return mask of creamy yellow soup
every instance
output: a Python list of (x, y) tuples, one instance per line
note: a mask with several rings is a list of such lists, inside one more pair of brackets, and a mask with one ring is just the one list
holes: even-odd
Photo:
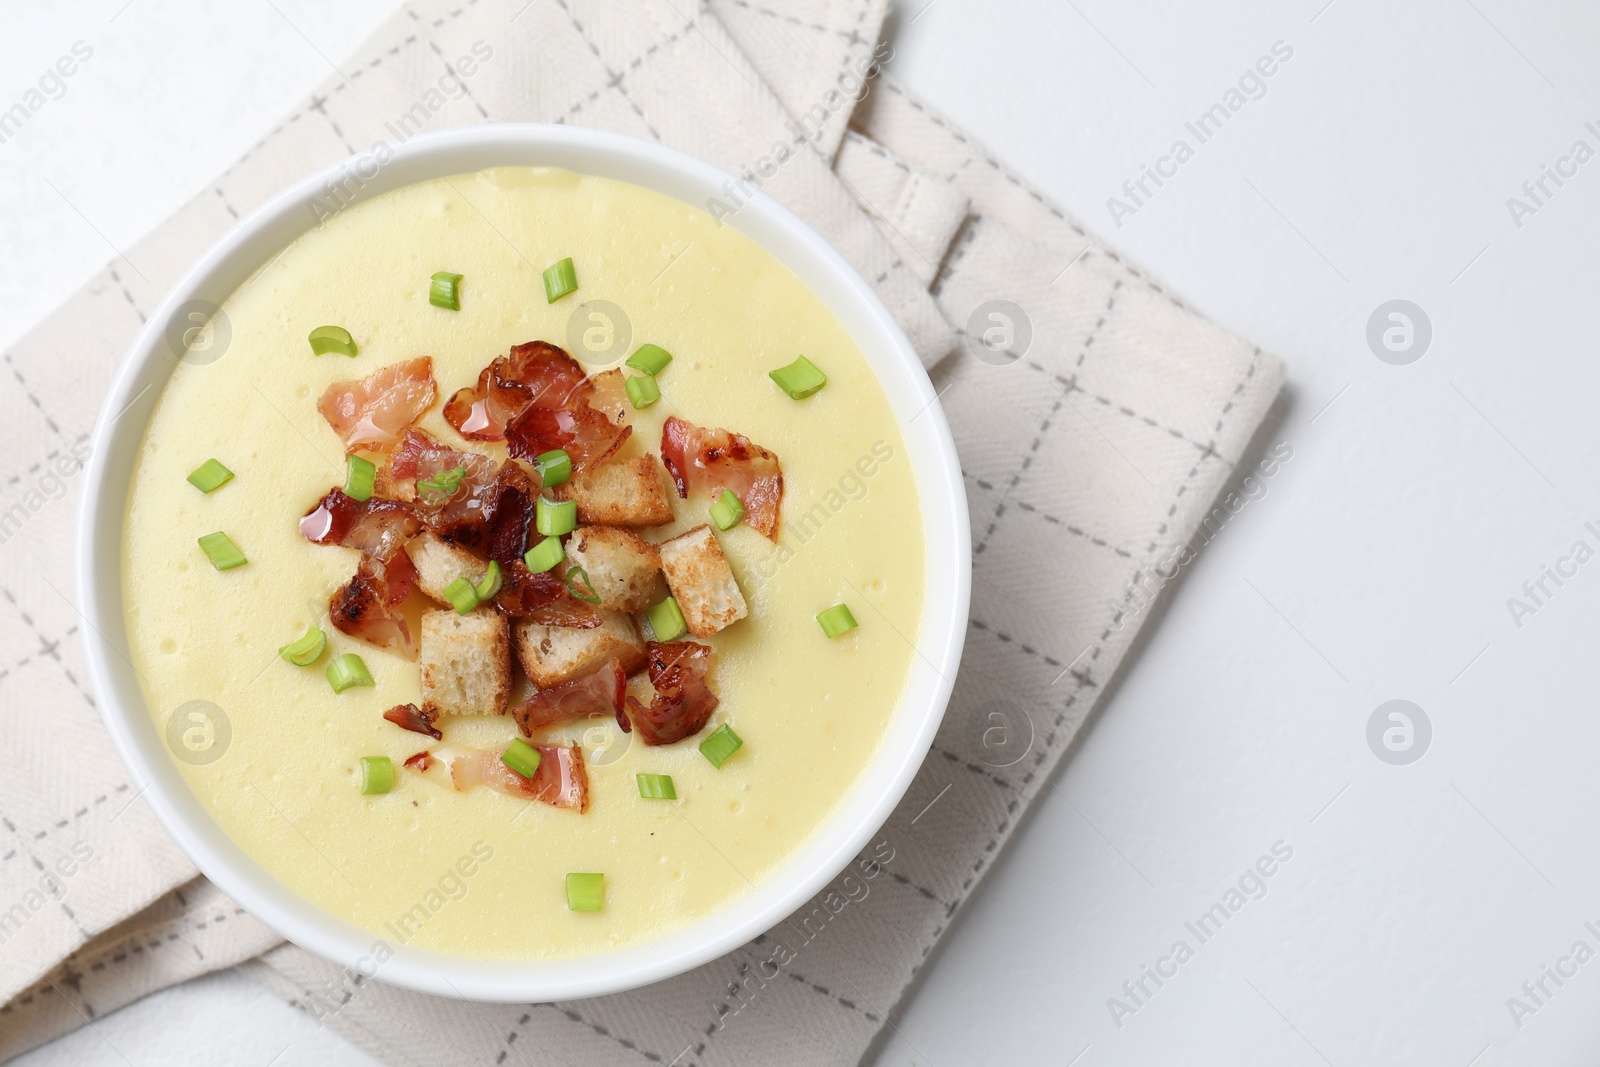
[[(910, 674), (923, 603), (924, 555), (914, 474), (884, 391), (852, 339), (815, 294), (752, 240), (695, 208), (632, 185), (556, 170), (514, 167), (409, 186), (331, 216), (262, 269), (224, 303), (227, 330), (194, 341), (212, 349), (178, 365), (147, 428), (128, 500), (123, 542), (128, 634), (148, 705), (196, 796), (246, 852), (295, 893), (390, 942), (478, 958), (550, 960), (646, 942), (713, 914), (766, 879), (825, 823), (875, 753)], [(336, 632), (326, 620), (328, 595), (355, 572), (356, 551), (306, 542), (296, 522), (345, 473), (341, 443), (315, 408), (326, 386), (417, 355), (431, 355), (440, 396), (418, 425), (445, 443), (504, 457), (504, 445), (462, 441), (440, 414), (444, 399), (515, 344), (542, 338), (569, 349), (569, 325), (579, 314), (580, 360), (617, 343), (607, 316), (577, 310), (587, 301), (608, 301), (628, 317), (632, 348), (651, 341), (676, 357), (659, 379), (663, 400), (635, 414), (624, 456), (658, 451), (667, 415), (743, 433), (780, 456), (785, 486), (778, 545), (743, 524), (717, 535), (749, 603), (749, 617), (714, 636), (711, 684), (722, 702), (703, 734), (671, 746), (647, 747), (609, 725), (580, 722), (548, 734), (585, 744), (591, 805), (581, 814), (480, 789), (457, 793), (400, 769), (403, 760), (431, 743), (380, 718), (385, 708), (421, 700), (418, 665)], [(441, 718), (445, 741), (498, 749), (518, 735), (511, 717)], [(802, 353), (827, 372), (828, 386), (807, 400), (791, 400), (766, 375)], [(323, 673), (330, 656), (359, 652), (377, 684), (335, 694)], [(568, 871), (605, 874), (603, 910), (570, 912), (564, 886)], [(312, 355), (306, 334), (324, 323), (345, 326), (359, 344), (359, 356)], [(277, 654), (311, 625), (329, 633), (329, 649), (313, 667), (295, 667)], [(250, 562), (225, 573), (213, 569), (196, 538), (226, 531)], [(720, 723), (732, 724), (745, 745), (718, 770), (696, 747)], [(388, 795), (361, 795), (360, 757), (391, 757), (397, 784)], [(550, 305), (542, 288), (542, 269), (571, 255), (581, 288)], [(707, 521), (708, 498), (693, 492), (669, 526), (639, 531), (655, 542)], [(430, 305), (428, 280), (438, 270), (463, 274), (459, 312)], [(837, 602), (850, 605), (859, 628), (830, 641), (814, 616)], [(214, 457), (236, 477), (204, 495), (185, 476)], [(671, 774), (677, 801), (641, 799), (637, 772)]]

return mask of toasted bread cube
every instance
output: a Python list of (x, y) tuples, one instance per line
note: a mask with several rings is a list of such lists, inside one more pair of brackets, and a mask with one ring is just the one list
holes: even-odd
[(425, 612), (421, 619), (420, 663), (424, 711), (461, 715), (503, 714), (507, 709), (512, 686), (509, 629), (506, 617), (492, 608), (482, 607), (464, 616), (448, 609)]
[(748, 608), (729, 565), (709, 526), (703, 524), (656, 546), (671, 594), (677, 602), (689, 631), (696, 636), (704, 637), (715, 633), (748, 614)]
[(649, 454), (638, 458), (608, 462), (573, 474), (570, 479), (549, 491), (556, 499), (576, 501), (578, 521), (587, 524), (631, 526), (655, 526), (672, 522), (673, 514), (661, 477), (661, 469), (655, 455)]
[(425, 594), (441, 604), (451, 604), (444, 592), (446, 586), (457, 577), (465, 577), (475, 585), (479, 584), (486, 575), (488, 563), (470, 552), (441, 539), (431, 532), (425, 531), (404, 547), (417, 572), (417, 587)]
[(567, 566), (581, 567), (587, 575), (602, 608), (632, 614), (642, 612), (654, 602), (660, 563), (655, 546), (628, 530), (609, 526), (579, 526), (565, 543)]
[(574, 679), (592, 672), (613, 658), (617, 659), (625, 672), (631, 674), (643, 668), (647, 660), (644, 645), (632, 616), (602, 609), (602, 625), (586, 629), (543, 625), (527, 620), (518, 620), (513, 628), (518, 658), (526, 674), (536, 687), (544, 688)]

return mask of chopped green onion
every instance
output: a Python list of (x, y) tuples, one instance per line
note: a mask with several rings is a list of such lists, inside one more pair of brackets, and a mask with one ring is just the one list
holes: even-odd
[(801, 355), (790, 365), (769, 372), (769, 377), (775, 382), (792, 398), (797, 400), (807, 398), (822, 389), (827, 381), (826, 375), (805, 357)]
[(731, 490), (725, 489), (719, 499), (712, 504), (709, 510), (710, 516), (720, 531), (727, 531), (736, 525), (745, 517), (746, 511), (739, 499)]
[(656, 642), (667, 642), (675, 640), (687, 631), (686, 622), (679, 606), (674, 598), (670, 596), (649, 609), (645, 612)]
[(725, 761), (742, 747), (743, 741), (727, 723), (720, 726), (699, 745), (699, 749), (706, 759), (719, 769)]
[(186, 479), (202, 492), (209, 494), (233, 478), (234, 473), (212, 457), (193, 471)]
[(530, 572), (539, 573), (550, 570), (564, 558), (564, 550), (559, 536), (548, 536), (527, 551), (522, 559)]
[(297, 666), (309, 666), (320, 657), (327, 644), (326, 634), (320, 629), (312, 627), (299, 639), (279, 649), (280, 657)]
[(543, 486), (550, 487), (564, 483), (570, 478), (572, 471), (570, 455), (562, 448), (539, 454), (533, 463), (535, 471), (539, 474)]
[(540, 495), (536, 504), (536, 527), (539, 533), (548, 536), (557, 536), (568, 533), (575, 529), (577, 524), (575, 501), (552, 501)]
[(362, 658), (356, 653), (346, 653), (333, 658), (326, 669), (325, 674), (335, 692), (340, 693), (354, 686), (371, 686), (375, 684)]
[(640, 797), (648, 799), (676, 799), (675, 787), (671, 776), (667, 775), (644, 773), (636, 773), (636, 780)]
[(671, 354), (659, 346), (648, 343), (640, 346), (626, 361), (626, 365), (653, 377), (659, 375), (672, 360)]
[(394, 785), (394, 768), (391, 759), (385, 755), (376, 757), (361, 757), (362, 781), (362, 795), (386, 794), (390, 792)]
[(816, 618), (827, 638), (833, 638), (855, 629), (858, 625), (847, 605), (838, 604), (818, 614)]
[[(565, 576), (565, 582), (568, 590), (574, 597), (592, 604), (600, 604), (601, 598), (595, 590), (587, 572), (580, 566), (575, 566), (568, 569)], [(582, 589), (575, 586), (573, 580), (575, 575), (579, 578), (582, 584)]]
[(330, 325), (316, 327), (309, 335), (309, 343), (315, 355), (337, 352), (349, 357), (357, 356), (358, 349), (350, 333), (342, 327)]
[(351, 455), (347, 457), (347, 472), (343, 491), (350, 498), (359, 502), (365, 502), (372, 496), (375, 486), (376, 465), (361, 456)]
[(578, 288), (573, 260), (569, 257), (554, 264), (543, 272), (543, 280), (548, 303), (553, 303), (562, 296), (574, 291)]
[(460, 311), (460, 296), (459, 287), (464, 275), (443, 272), (432, 275), (429, 297), (429, 301), (432, 305), (454, 311)]
[(482, 602), (490, 600), (500, 591), (503, 581), (501, 568), (497, 561), (490, 561), (484, 578), (476, 585), (474, 590), (478, 601)]
[(217, 570), (224, 571), (244, 565), (249, 561), (226, 533), (219, 531), (200, 537), (198, 543)]
[(645, 375), (628, 377), (625, 384), (626, 391), (635, 409), (643, 409), (655, 403), (661, 396), (660, 389), (653, 376)]
[(448, 500), (458, 490), (465, 475), (465, 468), (460, 465), (449, 470), (440, 472), (430, 477), (418, 481), (417, 488), (429, 504), (441, 504)]
[(443, 592), (458, 614), (464, 615), (470, 613), (478, 606), (479, 598), (472, 582), (464, 576), (458, 576), (447, 584)]
[(600, 873), (568, 873), (566, 877), (566, 889), (569, 911), (598, 911), (602, 909), (604, 898), (604, 875)]
[(501, 762), (523, 778), (532, 779), (538, 770), (541, 762), (541, 753), (521, 738), (516, 738), (501, 754)]

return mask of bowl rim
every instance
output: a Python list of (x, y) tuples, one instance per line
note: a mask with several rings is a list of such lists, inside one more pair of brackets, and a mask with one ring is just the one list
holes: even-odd
[(74, 570), (88, 671), (102, 719), (125, 766), (157, 819), (197, 868), (246, 910), (288, 940), (365, 977), (434, 995), (504, 1002), (568, 1000), (638, 988), (712, 961), (783, 922), (857, 860), (864, 879), (877, 875), (860, 852), (882, 828), (919, 770), (947, 707), (965, 638), (970, 598), (970, 527), (960, 465), (938, 397), (912, 345), (876, 293), (834, 248), (765, 191), (753, 190), (727, 219), (810, 285), (851, 333), (889, 397), (915, 476), (922, 515), (926, 559), (922, 618), (909, 678), (877, 752), (827, 820), (758, 884), (708, 916), (641, 944), (587, 956), (537, 961), (486, 960), (399, 946), (309, 903), (255, 863), (202, 807), (168, 753), (138, 682), (126, 645), (121, 576), (121, 540), (131, 476), (150, 414), (174, 365), (171, 332), (179, 312), (214, 293), (213, 310), (275, 254), (319, 222), (313, 202), (335, 183), (358, 185), (345, 207), (418, 182), (501, 166), (556, 166), (639, 185), (700, 208), (740, 179), (658, 142), (570, 125), (497, 124), (425, 134), (330, 164), (290, 185), (224, 233), (171, 287), (120, 364), (92, 434), (77, 523)]

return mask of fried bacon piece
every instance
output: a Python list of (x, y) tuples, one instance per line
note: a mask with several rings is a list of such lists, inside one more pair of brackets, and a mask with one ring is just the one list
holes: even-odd
[(417, 650), (404, 615), (397, 609), (410, 593), (418, 575), (407, 553), (398, 550), (387, 560), (364, 554), (355, 575), (332, 596), (329, 606), (329, 619), (335, 628), (346, 634), (411, 659), (417, 659)]
[(633, 727), (648, 746), (670, 744), (699, 732), (706, 724), (718, 704), (718, 699), (705, 682), (705, 676), (710, 667), (711, 647), (694, 642), (648, 642), (646, 647), (649, 677), (655, 692), (651, 705), (647, 707), (631, 695), (626, 698), (627, 714)]
[(583, 813), (588, 807), (588, 781), (581, 750), (576, 746), (534, 745), (542, 758), (533, 778), (525, 778), (501, 762), (500, 751), (445, 744), (416, 754), (403, 762), (406, 768), (443, 786), (462, 792), (482, 784), (495, 791), (518, 799), (535, 800)]
[(746, 510), (746, 522), (771, 540), (777, 537), (783, 488), (782, 474), (776, 454), (751, 442), (747, 437), (722, 429), (705, 429), (670, 415), (662, 428), (661, 455), (681, 498), (687, 498), (690, 488), (700, 488), (717, 497), (724, 489), (731, 490)]
[(356, 501), (338, 488), (333, 488), (299, 521), (300, 532), (310, 541), (320, 544), (336, 544), (355, 549), (372, 558), (384, 561), (391, 560), (423, 526), (412, 506), (401, 502), (373, 497), (364, 502)]
[[(420, 510), (447, 510), (452, 505), (458, 508), (466, 506), (480, 490), (493, 482), (497, 469), (495, 462), (491, 457), (472, 452), (462, 452), (442, 444), (423, 431), (413, 428), (408, 430), (387, 464), (380, 468), (376, 488), (378, 494), (392, 499), (418, 503)], [(433, 494), (424, 493), (419, 499), (417, 483), (458, 467), (464, 471), (458, 491), (442, 502)]]
[(476, 386), (461, 389), (451, 396), (444, 409), (445, 418), (464, 438), (491, 441), (504, 439), (508, 425), (530, 407), (557, 409), (572, 407), (591, 396), (592, 387), (582, 367), (563, 350), (542, 340), (513, 346), (509, 355), (496, 359), (480, 373)]
[(623, 711), (626, 692), (626, 675), (618, 661), (613, 659), (588, 675), (542, 689), (509, 711), (525, 735), (532, 737), (535, 731), (557, 723), (597, 714), (616, 717), (619, 722), (625, 722)]
[(383, 367), (365, 379), (336, 382), (329, 386), (318, 402), (317, 408), (345, 444), (347, 453), (359, 450), (388, 451), (399, 443), (405, 430), (432, 405), (436, 392), (436, 384), (432, 375), (431, 358), (425, 356)]
[(419, 506), (423, 522), (442, 539), (504, 564), (520, 559), (530, 546), (530, 529), (535, 517), (537, 491), (524, 470), (516, 462), (506, 461), (487, 485), (468, 484), (465, 479), (455, 493), (436, 507)]
[(562, 579), (550, 572), (532, 573), (520, 558), (502, 566), (502, 586), (493, 603), (511, 617), (527, 619), (541, 625), (588, 629), (601, 626), (602, 617), (597, 607), (571, 595)]
[(415, 704), (408, 703), (393, 707), (383, 713), (383, 718), (406, 730), (430, 736), (436, 740), (442, 739), (442, 734), (434, 724), (439, 714), (437, 710), (424, 711)]
[(508, 425), (505, 434), (508, 450), (513, 457), (530, 460), (547, 451), (562, 449), (569, 454), (574, 471), (580, 471), (601, 463), (617, 451), (632, 433), (632, 426), (619, 426), (600, 411), (580, 400), (574, 407), (556, 409), (530, 406)]

